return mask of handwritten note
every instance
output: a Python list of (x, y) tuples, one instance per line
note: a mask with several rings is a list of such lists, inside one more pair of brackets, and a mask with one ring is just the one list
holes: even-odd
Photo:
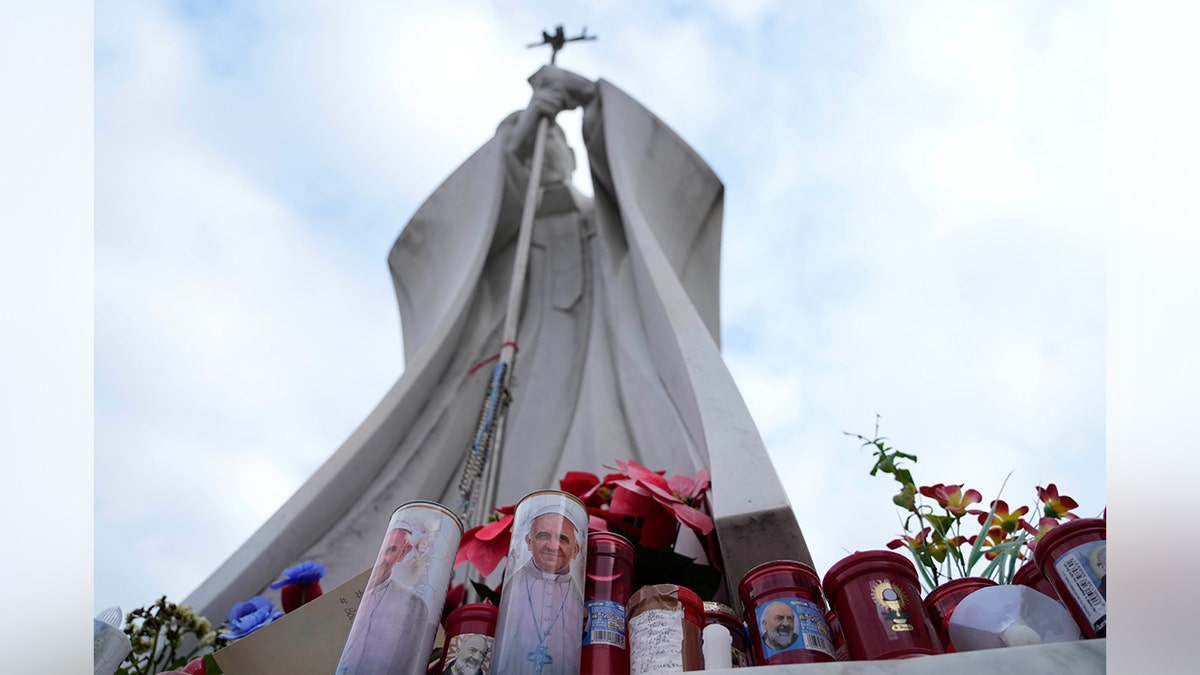
[(371, 571), (370, 567), (362, 573), (283, 617), (218, 651), (212, 656), (226, 675), (246, 675), (266, 673), (286, 673), (298, 675), (328, 675), (335, 670)]
[(657, 672), (683, 672), (684, 664), (682, 647), (684, 638), (683, 629), (684, 615), (682, 605), (677, 604), (675, 609), (653, 609), (645, 610), (629, 620), (629, 632), (631, 675), (640, 675)]

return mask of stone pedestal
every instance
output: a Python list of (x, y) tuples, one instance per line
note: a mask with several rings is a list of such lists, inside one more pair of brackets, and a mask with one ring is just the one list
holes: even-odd
[(721, 673), (747, 675), (978, 675), (994, 673), (1067, 673), (1075, 674), (1106, 673), (1106, 638), (957, 653), (892, 661), (862, 661), (815, 664), (768, 666), (715, 671)]

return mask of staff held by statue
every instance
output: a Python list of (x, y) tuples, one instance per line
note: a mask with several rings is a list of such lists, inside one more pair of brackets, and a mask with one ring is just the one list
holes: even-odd
[[(538, 106), (537, 74), (530, 81), (535, 87), (534, 101), (531, 106), (539, 107), (529, 177), (524, 198), (499, 353), (492, 371), (477, 427), (468, 454), (460, 486), (461, 510), (467, 522), (473, 525), (484, 525), (494, 508), (502, 459), (503, 439), (513, 369), (518, 349), (518, 328), (521, 316), (535, 216), (539, 200), (547, 134), (550, 121), (557, 112), (554, 108)], [(550, 64), (555, 65), (557, 52), (569, 42), (596, 39), (595, 35), (587, 35), (585, 27), (578, 36), (567, 38), (560, 24), (553, 34), (542, 31), (543, 40), (527, 47), (549, 45), (552, 49)], [(526, 138), (535, 116), (524, 116), (513, 131), (515, 139)]]

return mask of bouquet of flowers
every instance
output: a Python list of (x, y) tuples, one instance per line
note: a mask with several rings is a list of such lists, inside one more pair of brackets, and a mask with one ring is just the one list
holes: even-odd
[[(983, 497), (977, 489), (965, 489), (965, 484), (938, 484), (918, 487), (909, 470), (900, 466), (903, 461), (917, 462), (917, 456), (899, 451), (885, 443), (888, 439), (878, 436), (878, 416), (874, 437), (869, 439), (859, 434), (846, 433), (863, 441), (862, 446), (872, 448), (876, 461), (869, 474), (873, 476), (880, 472), (892, 475), (901, 488), (892, 501), (904, 511), (903, 522), (904, 534), (886, 545), (891, 549), (905, 548), (913, 558), (926, 592), (951, 579), (973, 576), (989, 578), (1003, 584), (1010, 583), (1020, 562), (1029, 560), (1031, 553), (1045, 534), (1065, 520), (1078, 519), (1078, 515), (1071, 511), (1079, 506), (1071, 497), (1060, 494), (1055, 483), (1036, 487), (1036, 503), (1013, 510), (1003, 499), (990, 500), (988, 511), (971, 506), (982, 503)], [(980, 527), (978, 534), (964, 535), (977, 522)], [(983, 569), (976, 572), (976, 566), (985, 561)]]

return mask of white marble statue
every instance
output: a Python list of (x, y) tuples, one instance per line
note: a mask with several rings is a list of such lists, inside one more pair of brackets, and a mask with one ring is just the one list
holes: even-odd
[[(583, 197), (569, 182), (576, 158), (556, 124), (551, 123), (533, 240), (496, 503), (512, 504), (531, 491), (554, 487), (568, 469), (601, 473), (620, 458), (672, 473), (692, 473), (704, 466), (713, 473), (713, 510), (733, 584), (753, 564), (778, 557), (810, 561), (800, 531), (757, 431), (720, 356), (718, 292), (723, 185), (706, 163), (668, 127), (617, 87), (547, 65), (529, 78), (534, 91), (530, 107), (505, 119), (495, 134), (427, 199), (400, 234), (388, 258), (401, 311), (406, 371), (364, 422), (297, 494), (187, 600), (209, 615), (222, 615), (229, 605), (262, 591), (288, 563), (309, 558), (326, 564), (329, 588), (370, 566), (394, 507), (411, 499), (431, 499), (457, 509), (459, 481), (491, 373), (487, 360), (498, 352), (536, 118), (580, 105), (595, 198)], [(728, 542), (741, 536), (749, 543), (731, 551)]]

